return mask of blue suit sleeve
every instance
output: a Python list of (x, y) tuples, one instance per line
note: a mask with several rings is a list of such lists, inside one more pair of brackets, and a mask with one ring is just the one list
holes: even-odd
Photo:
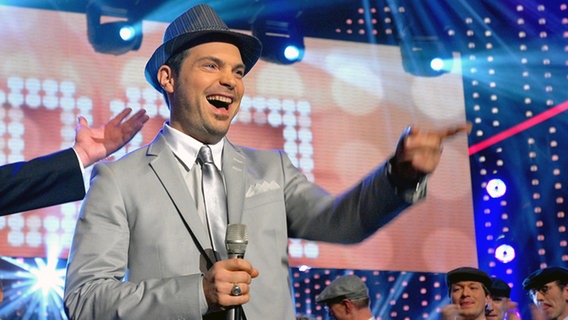
[(25, 162), (18, 162), (6, 165), (0, 167), (0, 216), (80, 200), (85, 196), (85, 188), (81, 168), (75, 152), (71, 148)]

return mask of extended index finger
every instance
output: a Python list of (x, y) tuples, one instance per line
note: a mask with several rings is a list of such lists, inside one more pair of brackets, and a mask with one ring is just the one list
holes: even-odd
[(469, 122), (466, 123), (455, 127), (452, 127), (438, 131), (439, 132), (437, 133), (441, 140), (449, 137), (451, 137), (461, 132), (465, 132), (469, 134), (471, 132), (472, 124)]
[(469, 134), (471, 131), (472, 125), (469, 121), (465, 123), (460, 125), (438, 130), (434, 131), (425, 131), (415, 127), (416, 126), (408, 126), (404, 131), (401, 137), (402, 140), (408, 136), (415, 136), (421, 133), (425, 133), (432, 136), (437, 136), (441, 140), (445, 138), (451, 137), (459, 133), (464, 131)]

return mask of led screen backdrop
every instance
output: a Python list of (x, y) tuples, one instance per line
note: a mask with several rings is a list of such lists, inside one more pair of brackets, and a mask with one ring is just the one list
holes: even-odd
[[(333, 193), (338, 193), (352, 185), (391, 155), (400, 134), (409, 123), (425, 128), (436, 128), (465, 122), (465, 115), (462, 82), (457, 64), (453, 73), (433, 78), (420, 78), (404, 73), (398, 47), (314, 39), (306, 39), (306, 54), (302, 63), (286, 66), (260, 62), (245, 79), (247, 90), (240, 112), (229, 134), (234, 143), (265, 149), (284, 149), (308, 177)], [(146, 22), (141, 50), (118, 56), (95, 53), (87, 40), (85, 15), (0, 6), (0, 164), (26, 160), (72, 146), (77, 115), (85, 115), (91, 124), (101, 125), (126, 106), (146, 109), (152, 119), (127, 147), (115, 154), (116, 158), (151, 141), (168, 117), (168, 111), (160, 96), (144, 81), (143, 70), (147, 59), (160, 43), (166, 24)], [(291, 239), (289, 248), (291, 265), (306, 265), (315, 267), (442, 272), (461, 265), (477, 265), (466, 135), (460, 135), (446, 142), (442, 163), (429, 181), (429, 196), (363, 243), (357, 245), (341, 246)], [(77, 202), (0, 218), (0, 255), (23, 257), (46, 256), (48, 250), (56, 250), (63, 259), (67, 254), (81, 202)], [(90, 174), (89, 168), (85, 173), (86, 182)]]

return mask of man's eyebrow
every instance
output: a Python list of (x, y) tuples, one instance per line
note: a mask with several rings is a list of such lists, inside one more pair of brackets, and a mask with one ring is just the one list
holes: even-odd
[[(227, 63), (223, 60), (217, 57), (213, 56), (205, 56), (199, 59), (198, 60), (198, 61), (202, 61), (209, 60), (214, 62), (219, 65), (227, 65)], [(232, 67), (235, 69), (245, 69), (246, 67), (244, 63), (239, 63), (235, 65)]]

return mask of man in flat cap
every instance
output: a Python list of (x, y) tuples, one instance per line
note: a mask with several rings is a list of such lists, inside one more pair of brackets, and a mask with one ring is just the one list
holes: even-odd
[(448, 272), (446, 276), (446, 281), (449, 292), (451, 303), (442, 309), (442, 320), (486, 320), (486, 308), (490, 301), (490, 294), (489, 290), (492, 282), (490, 277), (484, 272), (478, 269), (470, 267), (460, 267)]
[(486, 315), (487, 320), (519, 320), (520, 318), (517, 309), (517, 303), (516, 303), (510, 299), (511, 288), (505, 281), (499, 278), (492, 278), (492, 283), (489, 289), (491, 297), (490, 307)]
[(533, 315), (539, 311), (545, 314), (548, 319), (555, 320), (568, 320), (568, 268), (553, 266), (544, 269), (540, 269), (532, 273), (523, 280), (523, 289), (528, 290), (537, 309), (533, 311)]
[(328, 307), (330, 316), (338, 320), (374, 320), (370, 307), (370, 298), (368, 293), (368, 289), (362, 279), (355, 275), (348, 275), (337, 278), (326, 287), (316, 298), (316, 302), (324, 304)]

